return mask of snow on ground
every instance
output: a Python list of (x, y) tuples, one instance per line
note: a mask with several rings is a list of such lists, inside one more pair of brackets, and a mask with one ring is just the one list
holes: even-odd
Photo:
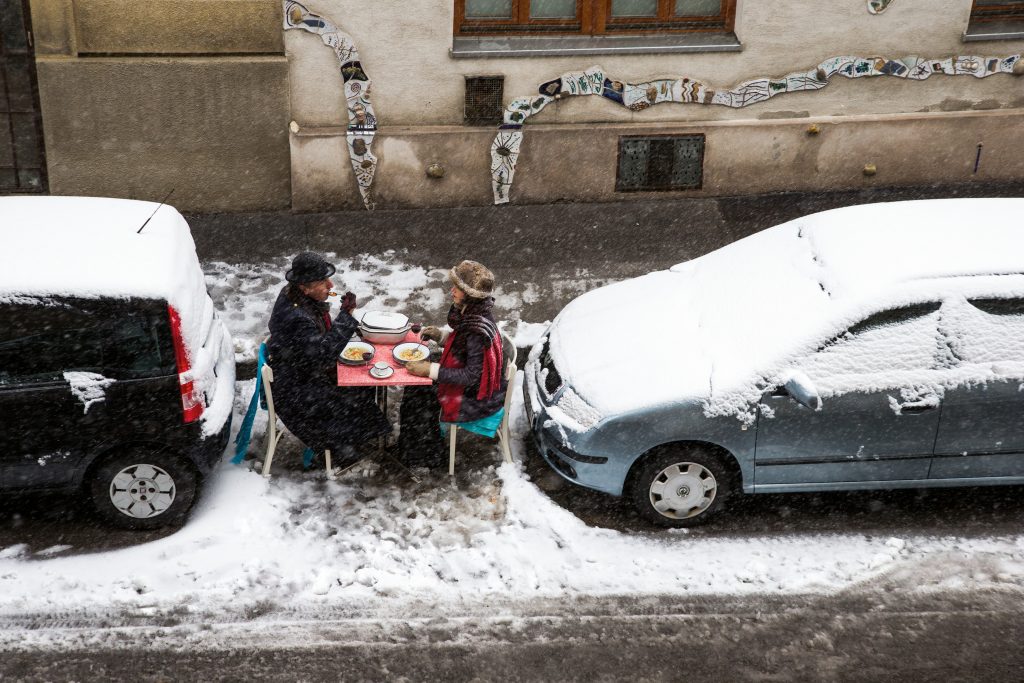
[[(412, 266), (402, 262), (400, 253), (389, 251), (379, 255), (362, 255), (352, 258), (343, 258), (331, 253), (325, 255), (338, 268), (333, 280), (337, 292), (351, 291), (357, 294), (358, 304), (357, 315), (366, 310), (399, 311), (422, 323), (442, 325), (450, 302), (448, 296), (447, 269)], [(259, 344), (268, 333), (267, 324), (272, 306), (285, 282), (284, 273), (289, 266), (290, 257), (283, 257), (274, 262), (253, 264), (232, 264), (221, 262), (205, 264), (207, 286), (218, 310), (234, 335), (237, 361), (255, 361)], [(548, 323), (520, 323), (518, 313), (522, 305), (537, 300), (536, 286), (528, 284), (498, 282), (495, 292), (497, 316), (505, 323), (501, 326), (520, 347), (531, 345), (544, 333)], [(329, 299), (337, 313), (338, 298)]]
[[(492, 445), (479, 460), (460, 459), (457, 485), (443, 473), (423, 472), (421, 483), (379, 471), (374, 463), (329, 482), (317, 474), (282, 471), (269, 481), (243, 467), (225, 466), (209, 485), (185, 527), (154, 542), (88, 555), (62, 545), (33, 552), (23, 543), (0, 548), (0, 617), (34, 613), (122, 611), (131, 614), (170, 608), (231, 616), (249, 610), (383, 607), (399, 615), (403, 605), (437, 602), (439, 612), (453, 613), (465, 604), (581, 596), (663, 594), (833, 593), (889, 577), (906, 590), (939, 590), (994, 587), (1024, 588), (1024, 536), (960, 538), (909, 535), (895, 539), (852, 532), (709, 537), (684, 531), (633, 533), (590, 527), (552, 501), (527, 477), (520, 464), (501, 464), (500, 450)], [(214, 264), (206, 269), (215, 297), (241, 341), (255, 344), (278, 286), (283, 263), (248, 267)], [(437, 273), (406, 267), (392, 254), (341, 265), (346, 288), (366, 287), (375, 293), (366, 306), (397, 308), (390, 298), (408, 297), (436, 307), (434, 291), (443, 287)], [(515, 387), (512, 412), (516, 461), (525, 453), (526, 424), (520, 391)], [(235, 425), (254, 387), (252, 379), (236, 385)], [(522, 342), (538, 338), (545, 325), (520, 324), (514, 334)], [(5, 648), (17, 641), (2, 637)]]

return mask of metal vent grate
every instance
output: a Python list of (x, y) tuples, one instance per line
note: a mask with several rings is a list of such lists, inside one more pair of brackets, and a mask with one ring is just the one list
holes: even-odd
[(621, 137), (619, 143), (619, 159), (616, 192), (701, 189), (702, 183), (702, 173), (705, 139), (703, 134), (694, 135), (649, 137)]
[(474, 76), (465, 78), (465, 108), (464, 119), (465, 123), (473, 125), (488, 125), (501, 123), (503, 110), (503, 76)]

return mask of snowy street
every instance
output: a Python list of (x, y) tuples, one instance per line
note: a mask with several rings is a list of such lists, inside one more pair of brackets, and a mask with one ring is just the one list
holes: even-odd
[(406, 0), (0, 0), (0, 683), (198, 683), (284, 681), (679, 683), (1024, 681), (1024, 0), (795, 0)]
[[(370, 462), (332, 482), (295, 468), (301, 446), (287, 436), (270, 480), (226, 463), (207, 488), (184, 528), (173, 532), (109, 532), (62, 499), (26, 500), (23, 511), (6, 506), (0, 520), (0, 648), (28, 667), (39, 649), (71, 653), (146, 648), (194, 651), (197, 663), (209, 651), (334, 649), (332, 643), (365, 644), (371, 649), (409, 643), (407, 664), (415, 670), (416, 651), (443, 643), (454, 652), (487, 651), (498, 666), (516, 651), (526, 656), (549, 638), (583, 639), (578, 655), (602, 649), (603, 635), (643, 643), (653, 628), (660, 647), (691, 641), (691, 620), (720, 653), (756, 641), (760, 652), (749, 664), (749, 674), (800, 658), (793, 652), (766, 661), (771, 646), (832, 653), (846, 628), (866, 635), (878, 627), (908, 629), (927, 641), (977, 605), (997, 615), (982, 627), (1016, 627), (1024, 580), (1024, 537), (1018, 531), (1024, 507), (1016, 487), (875, 493), (769, 495), (740, 500), (715, 524), (695, 530), (659, 531), (638, 519), (621, 500), (567, 486), (548, 494), (536, 485), (547, 471), (527, 445), (521, 393), (517, 389), (513, 405), (514, 465), (502, 465), (498, 446), (480, 438), (461, 445), (455, 485), (444, 472), (419, 471), (419, 484), (386, 462)], [(402, 311), (429, 320), (443, 310), (442, 270), (408, 262), (404, 253), (335, 258), (344, 288), (359, 292), (361, 308)], [(252, 360), (287, 258), (255, 264), (204, 263), (210, 293), (234, 334), (238, 361)], [(559, 295), (533, 282), (503, 283), (496, 299), (508, 333), (524, 348), (543, 331), (545, 320), (519, 318), (524, 306), (543, 297), (554, 304), (610, 279), (598, 272), (565, 280)], [(773, 635), (777, 620), (806, 620), (804, 635)], [(236, 385), (235, 425), (252, 392), (253, 379)], [(846, 660), (833, 654), (829, 664), (803, 662), (808, 671), (844, 670)], [(840, 624), (829, 605), (847, 605), (855, 616)], [(260, 412), (251, 452), (259, 452), (266, 414)], [(656, 666), (650, 676), (672, 676)]]

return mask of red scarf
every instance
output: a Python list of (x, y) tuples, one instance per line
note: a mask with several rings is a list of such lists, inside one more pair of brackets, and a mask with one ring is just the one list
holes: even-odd
[[(467, 306), (462, 313), (453, 307), (449, 314), (448, 321), (453, 329), (446, 342), (440, 361), (441, 368), (462, 369), (466, 364), (452, 352), (456, 347), (464, 351), (460, 355), (465, 359), (466, 339), (470, 334), (480, 334), (490, 341), (485, 350), (480, 384), (476, 397), (477, 401), (486, 399), (500, 389), (503, 360), (501, 337), (496, 324), (480, 313), (489, 313), (493, 300), (489, 299), (479, 304)], [(466, 386), (438, 383), (437, 388), (438, 397), (441, 407), (441, 419), (445, 422), (457, 422)], [(483, 309), (479, 311), (473, 310), (477, 308)]]

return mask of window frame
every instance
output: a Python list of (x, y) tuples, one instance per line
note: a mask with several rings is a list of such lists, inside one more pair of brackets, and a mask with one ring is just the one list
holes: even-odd
[(1016, 0), (1011, 4), (993, 4), (984, 0), (974, 0), (970, 12), (970, 22), (986, 23), (1000, 21), (1019, 21), (1024, 22), (1024, 0)]
[(658, 16), (653, 18), (637, 17), (612, 18), (611, 13), (612, 0), (577, 0), (577, 11), (575, 19), (531, 19), (529, 13), (531, 0), (511, 0), (511, 18), (475, 19), (466, 17), (466, 0), (455, 0), (453, 33), (455, 37), (470, 37), (490, 35), (535, 35), (546, 36), (559, 35), (582, 36), (638, 35), (656, 33), (673, 33), (678, 34), (716, 32), (730, 32), (734, 29), (736, 0), (722, 0), (722, 11), (716, 16), (673, 16), (675, 0), (658, 0)]

